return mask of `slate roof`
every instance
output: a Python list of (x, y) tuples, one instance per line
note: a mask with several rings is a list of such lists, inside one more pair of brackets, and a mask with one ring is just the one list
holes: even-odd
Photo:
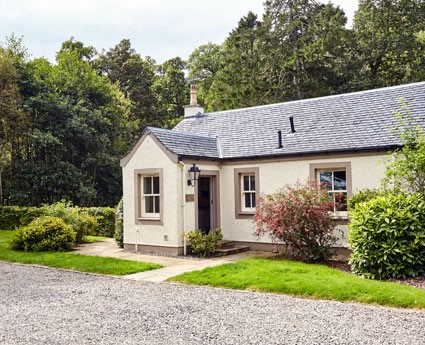
[[(392, 129), (397, 123), (394, 114), (403, 107), (400, 98), (408, 102), (408, 108), (417, 124), (425, 128), (425, 82), (411, 84), (290, 102), (225, 111), (206, 113), (184, 118), (173, 130), (167, 130), (155, 128), (147, 128), (171, 151), (182, 156), (192, 156), (216, 159), (229, 159), (276, 156), (280, 156), (382, 149), (389, 149), (401, 144), (397, 135), (392, 134)], [(294, 117), (295, 133), (291, 133), (289, 117)], [(282, 133), (282, 148), (278, 148), (278, 130)]]
[(197, 135), (190, 133), (181, 132), (151, 127), (147, 127), (144, 132), (146, 134), (153, 133), (164, 146), (172, 152), (178, 155), (191, 156), (198, 157), (219, 158), (219, 152), (216, 138), (212, 137)]

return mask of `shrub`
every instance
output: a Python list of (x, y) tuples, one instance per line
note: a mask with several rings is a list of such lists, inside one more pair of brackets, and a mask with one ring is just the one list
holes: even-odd
[(417, 276), (425, 273), (425, 200), (419, 194), (401, 194), (395, 195), (387, 194), (357, 205), (355, 209), (350, 212), (351, 219), (349, 241), (352, 252), (350, 263), (354, 272), (358, 275), (373, 279), (398, 278), (404, 278), (408, 276)]
[(97, 227), (95, 229), (93, 234), (99, 236), (114, 237), (115, 227), (115, 212), (114, 208), (108, 207), (91, 207), (89, 208), (81, 208), (82, 212), (87, 214), (96, 218), (97, 223)]
[(121, 199), (117, 206), (115, 213), (115, 229), (114, 238), (118, 246), (122, 248), (124, 247), (123, 240), (123, 200), (121, 197)]
[(331, 248), (336, 242), (336, 238), (333, 234), (336, 224), (332, 216), (333, 202), (325, 189), (312, 182), (308, 182), (304, 184), (298, 183), (294, 186), (287, 186), (276, 193), (260, 197), (257, 203), (256, 212), (253, 219), (255, 226), (254, 234), (258, 237), (269, 235), (272, 241), (283, 245), (282, 250), (284, 255), (312, 262), (332, 257)]
[(348, 208), (351, 210), (355, 208), (357, 204), (361, 203), (362, 202), (366, 202), (379, 196), (384, 195), (385, 195), (385, 191), (376, 188), (374, 189), (364, 189), (357, 192), (350, 197), (348, 201)]
[(83, 242), (84, 236), (93, 234), (97, 226), (96, 218), (87, 214), (83, 213), (79, 207), (73, 207), (71, 203), (66, 201), (62, 201), (45, 207), (45, 214), (51, 216), (60, 218), (64, 220), (66, 224), (71, 225), (76, 235), (75, 240), (75, 244), (79, 244)]
[(216, 251), (220, 247), (223, 237), (221, 229), (213, 229), (208, 234), (204, 234), (201, 230), (196, 230), (189, 232), (186, 236), (190, 244), (192, 252), (196, 254), (201, 257), (208, 257)]
[(42, 208), (31, 207), (9, 206), (0, 206), (0, 229), (13, 229), (21, 227), (22, 225), (26, 225), (39, 216), (43, 215), (44, 209)]
[(34, 220), (28, 225), (17, 230), (11, 244), (11, 248), (17, 250), (23, 250), (27, 252), (38, 251), (67, 251), (72, 249), (74, 245), (76, 235), (71, 226), (66, 224), (61, 218), (48, 216), (44, 216)]

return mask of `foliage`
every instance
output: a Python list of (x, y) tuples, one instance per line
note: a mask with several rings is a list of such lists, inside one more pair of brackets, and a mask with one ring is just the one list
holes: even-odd
[(238, 261), (234, 263), (221, 265), (183, 274), (168, 280), (187, 284), (204, 285), (252, 291), (259, 291), (285, 294), (304, 298), (308, 298), (375, 304), (398, 307), (420, 308), (425, 309), (425, 291), (413, 287), (392, 283), (368, 280), (318, 264), (308, 264), (289, 260), (252, 258)]
[(34, 220), (25, 227), (22, 227), (17, 230), (15, 236), (12, 241), (11, 248), (15, 250), (20, 250), (28, 252), (49, 251), (70, 251), (74, 246), (76, 235), (71, 226), (66, 224), (61, 218), (48, 216), (44, 216)]
[(330, 249), (337, 242), (333, 234), (336, 224), (332, 216), (333, 202), (325, 189), (311, 181), (304, 184), (298, 183), (294, 186), (287, 186), (275, 193), (263, 196), (257, 201), (256, 212), (253, 219), (255, 226), (254, 234), (258, 237), (268, 235), (273, 242), (282, 244), (284, 254), (312, 262), (330, 258), (332, 254)]
[(163, 267), (157, 264), (118, 259), (107, 257), (100, 257), (60, 252), (25, 252), (10, 250), (9, 243), (16, 233), (16, 231), (1, 230), (0, 233), (0, 260), (10, 262), (17, 262), (25, 264), (33, 264), (75, 270), (83, 272), (88, 272), (111, 275), (121, 276), (154, 269)]
[(355, 208), (357, 204), (361, 203), (366, 202), (377, 197), (385, 194), (385, 191), (376, 188), (374, 189), (370, 189), (366, 189), (360, 190), (355, 193), (349, 198), (348, 203), (348, 208), (351, 210)]
[(408, 0), (362, 0), (354, 17), (353, 24), (354, 40), (353, 53), (357, 61), (357, 67), (350, 83), (359, 89), (367, 89), (400, 84), (424, 80), (425, 55), (423, 54), (424, 44), (420, 38), (421, 33), (425, 28), (425, 23), (423, 19), (425, 15), (425, 5), (424, 1)]
[(45, 203), (53, 203), (62, 199), (70, 200), (75, 204), (84, 205), (114, 205), (117, 201), (115, 195), (121, 195), (120, 171), (118, 163), (119, 157), (126, 151), (134, 133), (135, 123), (128, 117), (130, 103), (119, 89), (104, 77), (97, 74), (82, 52), (83, 47), (75, 42), (68, 42), (57, 55), (57, 62), (54, 66), (44, 59), (37, 59), (30, 61), (19, 61), (19, 84), (23, 99), (23, 107), (29, 111), (31, 124), (30, 129), (20, 141), (15, 140), (11, 154), (11, 163), (6, 176), (5, 196), (8, 204), (38, 206)]
[(425, 273), (425, 198), (417, 194), (400, 194), (395, 195), (387, 194), (356, 205), (350, 212), (351, 222), (349, 226), (350, 230), (349, 241), (352, 252), (350, 260), (353, 271), (357, 274), (371, 279), (402, 278), (409, 276), (417, 276)]
[(124, 246), (123, 240), (124, 241), (123, 235), (124, 237), (123, 220), (123, 200), (122, 197), (116, 208), (115, 213), (115, 229), (114, 238), (117, 244), (120, 248), (121, 248), (125, 247)]
[(87, 208), (81, 208), (81, 212), (93, 217), (95, 217), (97, 225), (94, 231), (94, 235), (98, 236), (113, 237), (115, 229), (115, 212), (114, 208), (108, 207), (91, 207)]
[(0, 205), (3, 205), (3, 171), (10, 166), (12, 147), (14, 142), (21, 139), (28, 127), (29, 123), (27, 114), (23, 110), (21, 106), (22, 99), (18, 85), (18, 73), (13, 64), (13, 60), (8, 52), (0, 47)]
[(221, 229), (215, 229), (210, 231), (206, 234), (199, 230), (194, 230), (185, 235), (190, 243), (191, 251), (201, 257), (208, 257), (216, 251), (220, 247), (223, 237)]
[(93, 235), (97, 226), (97, 222), (96, 218), (85, 213), (81, 211), (80, 207), (73, 207), (70, 202), (61, 201), (51, 205), (45, 207), (45, 215), (56, 217), (58, 217), (64, 220), (66, 224), (71, 225), (76, 235), (75, 240), (75, 244), (82, 244), (85, 235)]
[(8, 206), (0, 207), (0, 228), (5, 229), (12, 229), (27, 225), (33, 220), (41, 216), (48, 215), (60, 217), (68, 223), (72, 224), (78, 233), (78, 241), (80, 242), (85, 234), (91, 234), (110, 237), (113, 237), (115, 229), (115, 213), (114, 209), (107, 207), (98, 207), (86, 208), (74, 207), (68, 202), (62, 201), (52, 205), (45, 205), (42, 207), (30, 207)]
[(399, 135), (403, 145), (394, 152), (396, 158), (386, 167), (386, 177), (383, 182), (386, 188), (392, 190), (396, 191), (415, 192), (420, 193), (425, 196), (425, 135), (424, 130), (419, 123), (415, 123), (411, 115), (408, 110), (407, 103), (405, 103), (403, 109), (397, 113), (398, 124), (398, 128), (394, 129), (395, 133)]

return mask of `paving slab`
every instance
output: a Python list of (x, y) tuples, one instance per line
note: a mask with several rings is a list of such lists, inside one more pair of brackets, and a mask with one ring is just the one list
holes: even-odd
[(169, 257), (157, 255), (151, 255), (127, 251), (117, 246), (113, 239), (106, 239), (98, 242), (83, 244), (75, 249), (72, 253), (79, 254), (118, 258), (143, 262), (156, 263), (165, 266), (164, 268), (136, 273), (124, 276), (121, 278), (138, 281), (163, 282), (171, 277), (190, 272), (227, 263), (231, 263), (245, 258), (260, 257), (270, 257), (275, 254), (269, 252), (249, 251), (227, 256), (204, 259), (191, 257)]

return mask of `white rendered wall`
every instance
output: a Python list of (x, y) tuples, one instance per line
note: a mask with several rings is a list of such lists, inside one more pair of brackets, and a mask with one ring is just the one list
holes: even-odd
[[(124, 243), (129, 244), (135, 244), (137, 235), (137, 243), (157, 246), (176, 247), (181, 243), (181, 236), (179, 232), (179, 222), (181, 222), (180, 212), (181, 208), (181, 178), (179, 165), (173, 162), (170, 158), (157, 144), (149, 134), (139, 147), (123, 169), (123, 186), (124, 220)], [(155, 169), (158, 168), (163, 168), (163, 193), (161, 196), (163, 199), (163, 208), (161, 212), (163, 216), (163, 225), (146, 224), (136, 225), (135, 206), (135, 170), (142, 169)]]
[[(288, 184), (295, 184), (297, 181), (304, 182), (309, 179), (311, 163), (326, 163), (351, 162), (352, 182), (352, 191), (355, 192), (361, 189), (380, 187), (380, 181), (383, 176), (385, 166), (383, 162), (387, 156), (376, 154), (378, 155), (344, 157), (321, 159), (297, 160), (290, 161), (286, 160), (271, 162), (259, 163), (254, 161), (242, 164), (224, 164), (221, 170), (221, 221), (224, 238), (237, 241), (260, 242), (269, 242), (268, 238), (264, 237), (259, 240), (253, 235), (254, 228), (250, 219), (235, 219), (234, 169), (241, 168), (259, 168), (259, 173), (260, 193), (272, 193), (284, 186)], [(348, 233), (346, 225), (340, 225), (339, 229), (343, 231), (344, 235), (340, 238), (339, 245), (346, 246)]]

